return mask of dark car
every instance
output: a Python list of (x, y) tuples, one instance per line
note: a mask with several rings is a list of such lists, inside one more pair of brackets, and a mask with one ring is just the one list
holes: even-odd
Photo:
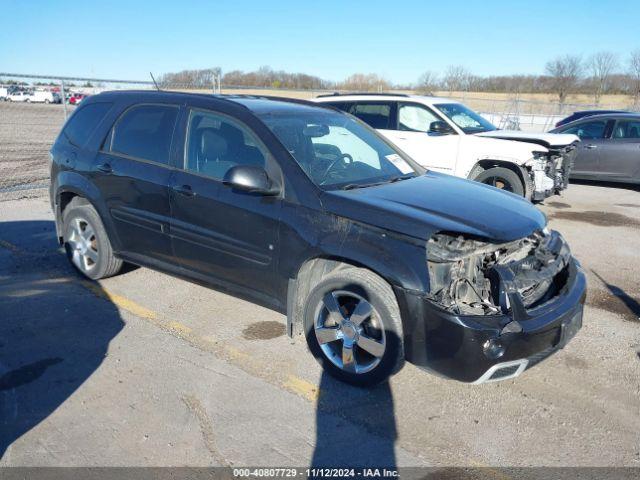
[(621, 110), (585, 110), (583, 111), (578, 111), (573, 113), (567, 117), (557, 122), (555, 125), (556, 128), (583, 118), (589, 116), (604, 114), (629, 113)]
[(407, 361), (451, 378), (474, 383), (513, 377), (565, 345), (581, 326), (586, 278), (559, 233), (547, 231), (545, 215), (523, 199), (486, 185), (426, 171), (364, 124), (348, 114), (307, 102), (248, 97), (158, 92), (111, 92), (88, 97), (70, 118), (52, 148), (51, 199), (59, 238), (76, 268), (92, 280), (117, 274), (125, 260), (204, 283), (287, 314), (288, 334), (305, 333), (310, 350), (331, 374), (356, 385), (380, 383)]
[(571, 133), (579, 136), (582, 140), (578, 148), (571, 173), (570, 178), (630, 183), (640, 183), (640, 114), (627, 113), (623, 114), (607, 114), (587, 117), (553, 130), (552, 133)]

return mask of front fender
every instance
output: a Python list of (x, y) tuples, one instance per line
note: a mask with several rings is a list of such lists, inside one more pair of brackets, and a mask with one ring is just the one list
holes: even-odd
[(424, 292), (429, 290), (429, 279), (426, 264), (426, 246), (424, 241), (378, 228), (324, 212), (313, 211), (304, 207), (299, 206), (283, 208), (283, 214), (280, 271), (289, 278), (295, 278), (304, 263), (312, 258), (330, 258), (358, 265), (370, 269), (391, 284), (405, 289)]
[(483, 161), (490, 160), (509, 163), (522, 167), (532, 158), (534, 151), (547, 151), (544, 147), (521, 142), (481, 137), (473, 135), (466, 135), (460, 145), (456, 175), (467, 179), (474, 166)]

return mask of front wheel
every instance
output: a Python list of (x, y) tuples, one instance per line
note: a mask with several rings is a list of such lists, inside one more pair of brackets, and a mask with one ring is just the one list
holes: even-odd
[(472, 179), (478, 182), (490, 185), (495, 187), (525, 197), (525, 188), (518, 174), (508, 168), (500, 167), (492, 167), (481, 172), (474, 177)]
[(323, 278), (310, 292), (305, 302), (304, 323), (307, 343), (312, 353), (328, 373), (341, 380), (357, 386), (372, 386), (388, 379), (390, 375), (400, 370), (404, 362), (404, 353), (402, 339), (402, 327), (398, 305), (392, 289), (382, 278), (368, 270), (352, 267), (348, 267), (334, 272)]

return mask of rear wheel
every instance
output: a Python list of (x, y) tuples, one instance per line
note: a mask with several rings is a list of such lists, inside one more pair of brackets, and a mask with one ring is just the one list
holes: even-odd
[(310, 292), (305, 302), (304, 321), (307, 343), (312, 353), (328, 373), (348, 383), (360, 386), (371, 386), (383, 381), (401, 368), (404, 362), (402, 339), (402, 328), (398, 306), (392, 289), (383, 279), (368, 270), (350, 267), (332, 273), (322, 279)]
[(492, 167), (481, 172), (474, 177), (470, 178), (481, 183), (487, 184), (503, 190), (508, 191), (521, 196), (525, 196), (525, 188), (518, 174), (508, 168), (500, 167)]
[(80, 200), (74, 199), (64, 212), (64, 245), (70, 262), (84, 275), (91, 279), (96, 280), (112, 276), (118, 273), (122, 267), (123, 262), (114, 256), (110, 242), (101, 220), (95, 209), (89, 204), (82, 204)]

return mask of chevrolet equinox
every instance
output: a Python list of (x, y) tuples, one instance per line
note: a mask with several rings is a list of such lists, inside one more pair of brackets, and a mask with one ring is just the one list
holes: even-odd
[(513, 378), (565, 345), (581, 327), (586, 284), (583, 272), (559, 233), (547, 229), (545, 215), (522, 198), (493, 187), (426, 170), (358, 119), (332, 108), (304, 101), (258, 97), (133, 91), (103, 93), (87, 98), (66, 123), (51, 150), (52, 161), (50, 194), (59, 239), (73, 265), (84, 275), (95, 280), (115, 275), (127, 261), (215, 287), (284, 313), (290, 337), (303, 332), (312, 353), (330, 373), (351, 384), (370, 385), (384, 380), (408, 362), (448, 378), (477, 383)]

